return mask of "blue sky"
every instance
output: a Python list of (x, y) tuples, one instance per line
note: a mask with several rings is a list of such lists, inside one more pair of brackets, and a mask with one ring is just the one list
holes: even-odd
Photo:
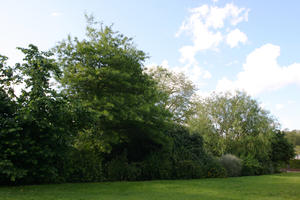
[(285, 1), (277, 0), (253, 1), (239, 0), (232, 1), (220, 0), (154, 0), (150, 1), (126, 0), (97, 1), (85, 0), (58, 0), (46, 1), (32, 0), (20, 1), (12, 0), (8, 1), (0, 0), (0, 54), (8, 56), (10, 65), (21, 60), (22, 56), (15, 47), (25, 47), (31, 43), (46, 51), (69, 34), (83, 38), (85, 25), (84, 12), (93, 14), (96, 19), (102, 21), (107, 25), (114, 24), (114, 29), (128, 36), (133, 37), (138, 48), (144, 50), (150, 57), (145, 65), (162, 65), (172, 70), (184, 72), (197, 86), (201, 95), (206, 95), (213, 91), (223, 91), (239, 89), (245, 90), (256, 99), (279, 120), (283, 128), (300, 129), (300, 55), (300, 39), (299, 13), (300, 1), (294, 0)]

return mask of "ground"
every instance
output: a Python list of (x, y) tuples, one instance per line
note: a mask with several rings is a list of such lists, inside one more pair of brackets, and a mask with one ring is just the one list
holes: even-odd
[(0, 199), (3, 200), (66, 200), (141, 200), (156, 200), (160, 199), (175, 200), (194, 200), (198, 199), (205, 200), (212, 200), (216, 199), (221, 200), (290, 200), (300, 200), (300, 173), (283, 173), (283, 174), (229, 178), (217, 178), (193, 180), (174, 180), (156, 181), (134, 182), (114, 182), (92, 183), (58, 184), (31, 186), (5, 187), (0, 187)]

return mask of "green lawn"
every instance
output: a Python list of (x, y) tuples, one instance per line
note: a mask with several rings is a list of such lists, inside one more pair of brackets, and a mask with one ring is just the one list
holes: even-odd
[(116, 182), (96, 183), (74, 184), (60, 184), (31, 186), (9, 187), (0, 187), (0, 200), (36, 200), (38, 199), (45, 200), (124, 200), (164, 199), (171, 200), (212, 200), (216, 199), (221, 200), (233, 199), (238, 200), (245, 199), (264, 200), (268, 199), (277, 200), (300, 200), (300, 173), (289, 173), (287, 174), (282, 174), (251, 177), (225, 178), (211, 179), (189, 180), (161, 181), (133, 182)]

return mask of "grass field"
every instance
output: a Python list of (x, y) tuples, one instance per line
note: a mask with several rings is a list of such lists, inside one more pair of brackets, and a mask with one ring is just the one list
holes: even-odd
[(161, 199), (174, 200), (230, 200), (228, 199), (237, 200), (268, 200), (300, 200), (300, 173), (289, 173), (287, 174), (282, 174), (251, 177), (226, 178), (191, 180), (157, 181), (137, 182), (119, 182), (64, 184), (30, 186), (8, 187), (0, 187), (0, 199), (3, 200), (76, 200), (151, 200)]

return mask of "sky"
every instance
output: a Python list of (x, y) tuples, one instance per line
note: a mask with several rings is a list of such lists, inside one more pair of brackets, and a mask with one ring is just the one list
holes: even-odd
[(282, 129), (300, 129), (300, 53), (300, 28), (299, 24), (300, 14), (300, 1), (296, 0), (283, 1), (279, 0), (231, 0), (150, 0), (146, 1), (134, 0), (71, 0), (23, 0), (0, 0), (0, 54), (9, 57), (8, 64), (12, 65), (22, 60), (22, 55), (15, 47), (26, 47), (31, 43), (38, 46), (42, 50), (48, 50), (69, 35), (84, 39), (86, 22), (84, 17), (85, 13), (93, 15), (97, 21), (101, 21), (106, 25), (113, 25), (113, 29), (127, 36), (132, 37), (137, 47), (147, 53), (149, 57), (145, 64), (147, 66), (160, 65), (176, 72), (183, 72), (196, 84), (199, 94), (205, 96), (214, 91), (221, 92), (243, 90), (257, 100), (264, 109), (268, 110), (281, 124)]

